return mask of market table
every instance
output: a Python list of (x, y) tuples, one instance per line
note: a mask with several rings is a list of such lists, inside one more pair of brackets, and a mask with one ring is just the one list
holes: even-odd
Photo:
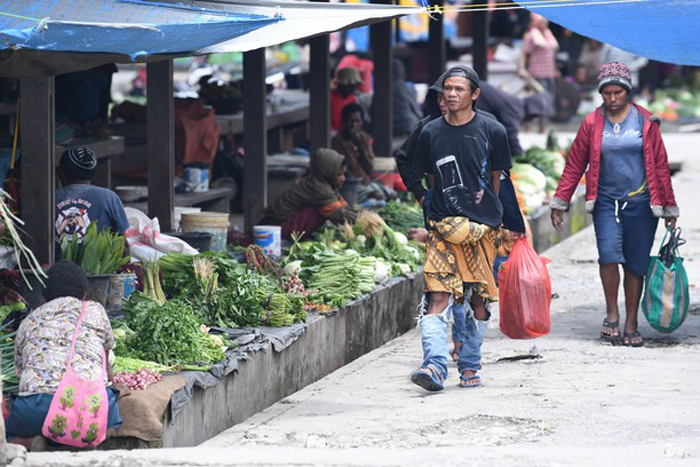
[(76, 147), (80, 146), (89, 148), (96, 154), (98, 161), (97, 171), (92, 181), (95, 185), (111, 188), (112, 157), (124, 154), (125, 150), (125, 138), (122, 136), (111, 136), (106, 138), (88, 137), (90, 138), (76, 138), (70, 141), (70, 144), (61, 145), (57, 145), (55, 149), (55, 166), (58, 167), (62, 153), (69, 147)]
[(195, 446), (349, 363), (413, 328), (416, 324), (416, 307), (423, 294), (423, 275), (419, 272), (406, 277), (395, 278), (334, 313), (327, 315), (310, 314), (306, 323), (280, 328), (243, 328), (234, 331), (251, 338), (236, 337), (242, 345), (234, 350), (227, 362), (211, 372), (183, 372), (188, 380), (187, 385), (174, 394), (163, 418), (162, 439), (146, 441), (132, 437), (108, 438), (98, 449), (122, 449)]
[[(223, 212), (228, 213), (230, 200), (234, 193), (230, 188), (217, 188), (202, 192), (195, 192), (183, 194), (174, 194), (174, 206), (179, 207), (188, 207), (192, 206), (201, 207), (204, 211)], [(125, 207), (129, 207), (137, 209), (148, 214), (148, 201), (125, 203)]]
[[(279, 150), (283, 139), (283, 132), (286, 127), (308, 123), (309, 119), (309, 94), (299, 90), (276, 90), (267, 97), (272, 102), (267, 107), (267, 129), (269, 134), (272, 133), (273, 139), (278, 142)], [(230, 135), (240, 135), (244, 133), (243, 116), (243, 112), (229, 115), (217, 115), (217, 122), (220, 128), (222, 137)]]

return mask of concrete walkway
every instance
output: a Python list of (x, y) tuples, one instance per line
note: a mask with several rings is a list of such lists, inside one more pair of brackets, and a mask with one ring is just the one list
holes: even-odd
[[(640, 318), (647, 345), (640, 349), (613, 347), (597, 339), (605, 308), (598, 276), (593, 231), (589, 228), (548, 251), (553, 289), (560, 297), (552, 302), (552, 331), (549, 336), (531, 341), (512, 341), (499, 332), (497, 320), (489, 331), (484, 346), (483, 388), (459, 389), (456, 368), (452, 367), (446, 390), (432, 395), (411, 384), (407, 376), (421, 361), (421, 346), (417, 329), (408, 333), (194, 449), (71, 454), (41, 453), (28, 455), (27, 466), (264, 465), (518, 465), (697, 465), (700, 457), (700, 243), (700, 209), (697, 204), (700, 182), (700, 157), (691, 154), (698, 138), (673, 135), (672, 145), (686, 151), (684, 170), (673, 180), (683, 215), (680, 222), (689, 245), (682, 248), (691, 282), (691, 313), (681, 329), (669, 335), (657, 334)], [(527, 354), (535, 345), (542, 359), (498, 362), (503, 357)]]

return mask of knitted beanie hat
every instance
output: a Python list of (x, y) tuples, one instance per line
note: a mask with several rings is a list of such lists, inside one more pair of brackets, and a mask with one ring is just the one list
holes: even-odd
[(598, 91), (601, 92), (607, 85), (617, 85), (622, 87), (628, 91), (628, 93), (632, 91), (631, 76), (630, 70), (627, 65), (617, 62), (610, 62), (601, 66), (597, 79), (598, 83)]
[(90, 180), (95, 174), (97, 166), (97, 158), (95, 154), (91, 149), (84, 147), (69, 147), (62, 155), (60, 161), (60, 167), (67, 176), (76, 180)]

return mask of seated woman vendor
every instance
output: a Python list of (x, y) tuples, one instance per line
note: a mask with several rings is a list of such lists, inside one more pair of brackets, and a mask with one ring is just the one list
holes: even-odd
[(353, 220), (356, 216), (338, 191), (345, 181), (345, 175), (346, 165), (344, 157), (334, 150), (321, 148), (312, 155), (309, 175), (296, 182), (293, 186), (277, 197), (272, 204), (265, 209), (265, 217), (260, 223), (267, 225), (280, 225), (282, 229), (282, 237), (288, 240), (293, 232), (304, 232), (307, 236), (317, 229), (328, 220), (338, 224), (348, 220)]
[[(74, 335), (88, 287), (87, 278), (83, 270), (72, 262), (61, 261), (50, 268), (43, 293), (47, 302), (30, 313), (23, 321), (18, 329), (15, 341), (15, 363), (19, 384), (19, 393), (12, 401), (10, 415), (5, 421), (7, 440), (32, 449), (41, 448), (42, 441), (39, 437), (53, 397), (65, 372)], [(105, 310), (99, 303), (88, 301), (76, 341), (72, 367), (77, 376), (90, 380), (99, 378), (103, 370), (103, 358), (115, 344), (111, 326)], [(117, 405), (119, 392), (109, 385), (107, 392), (109, 401), (108, 428), (118, 428), (122, 423)], [(105, 384), (111, 379), (111, 369), (107, 361), (107, 376)]]

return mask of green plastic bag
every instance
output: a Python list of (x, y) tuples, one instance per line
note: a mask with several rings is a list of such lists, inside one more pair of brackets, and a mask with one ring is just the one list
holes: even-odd
[[(645, 289), (642, 304), (644, 314), (649, 324), (658, 331), (664, 333), (672, 332), (682, 325), (687, 315), (689, 304), (689, 283), (682, 259), (678, 254), (677, 248), (686, 242), (680, 238), (680, 228), (675, 230), (669, 229), (664, 237), (658, 256), (651, 257), (645, 279)], [(670, 232), (671, 236), (666, 243), (666, 238)]]

